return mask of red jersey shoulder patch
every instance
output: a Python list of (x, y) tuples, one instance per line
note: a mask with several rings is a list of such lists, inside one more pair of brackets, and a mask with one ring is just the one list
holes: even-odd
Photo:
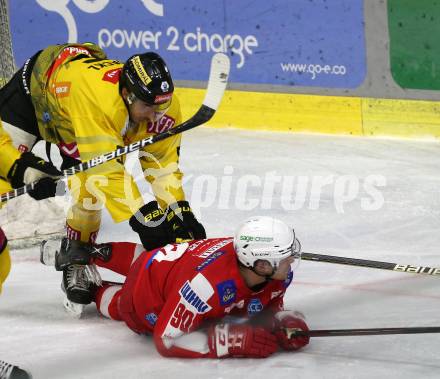
[(115, 84), (119, 82), (121, 71), (122, 69), (120, 68), (116, 68), (118, 69), (111, 69), (105, 72), (102, 79), (103, 81), (107, 81), (112, 83)]

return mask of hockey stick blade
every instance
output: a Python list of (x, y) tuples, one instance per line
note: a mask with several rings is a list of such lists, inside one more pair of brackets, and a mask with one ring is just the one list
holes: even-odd
[(230, 61), (227, 55), (222, 53), (218, 53), (213, 56), (211, 66), (207, 89), (203, 104), (210, 109), (217, 110), (224, 93), (228, 80), (230, 68)]
[[(213, 56), (211, 63), (207, 91), (203, 103), (196, 113), (188, 120), (177, 126), (162, 133), (154, 135), (126, 146), (117, 149), (113, 151), (94, 158), (86, 162), (77, 165), (63, 171), (63, 177), (66, 178), (75, 174), (97, 166), (127, 154), (141, 149), (146, 146), (163, 140), (169, 137), (191, 129), (208, 122), (214, 115), (221, 101), (228, 82), (230, 66), (230, 61), (227, 55), (222, 53), (218, 53)], [(26, 193), (34, 188), (35, 182), (0, 195), (0, 202), (2, 203)]]

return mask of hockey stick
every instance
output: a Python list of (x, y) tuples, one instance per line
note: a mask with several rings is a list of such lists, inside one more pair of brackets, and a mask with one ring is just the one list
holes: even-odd
[(402, 272), (435, 276), (440, 276), (440, 268), (425, 266), (417, 266), (377, 261), (354, 258), (309, 253), (303, 252), (301, 256), (301, 259), (319, 262), (323, 262), (346, 265), (363, 267), (374, 268)]
[(346, 336), (356, 336), (379, 335), (404, 334), (438, 333), (440, 333), (440, 327), (403, 327), (399, 328), (378, 328), (356, 329), (344, 329), (322, 330), (316, 330), (304, 331), (292, 328), (285, 328), (288, 338), (298, 336), (321, 337)]
[[(127, 154), (141, 149), (148, 145), (150, 145), (203, 124), (210, 120), (216, 112), (225, 91), (229, 75), (230, 63), (229, 58), (224, 53), (217, 53), (212, 58), (208, 83), (206, 94), (203, 103), (197, 112), (188, 120), (176, 127), (159, 134), (141, 140), (94, 158), (88, 161), (79, 164), (63, 171), (62, 174), (66, 178), (80, 172), (82, 172)], [(2, 203), (26, 193), (34, 188), (35, 182), (0, 195), (0, 202)]]

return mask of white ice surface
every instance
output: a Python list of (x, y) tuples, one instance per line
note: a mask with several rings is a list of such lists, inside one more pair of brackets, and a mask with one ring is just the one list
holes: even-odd
[[(187, 193), (207, 229), (209, 237), (231, 235), (238, 221), (254, 214), (266, 214), (281, 218), (293, 225), (305, 251), (418, 265), (440, 266), (440, 143), (423, 142), (233, 131), (200, 128), (185, 134), (182, 149), (181, 164), (189, 180), (185, 185)], [(99, 317), (93, 305), (87, 307), (85, 318), (78, 320), (70, 318), (61, 307), (60, 273), (40, 264), (38, 248), (12, 252), (13, 267), (0, 300), (0, 358), (30, 369), (35, 379), (64, 378), (241, 378), (416, 378), (438, 378), (440, 366), (440, 334), (314, 338), (306, 349), (295, 353), (278, 353), (267, 359), (184, 360), (162, 358), (156, 351), (151, 338), (136, 335), (123, 324)], [(440, 326), (440, 278), (380, 270), (303, 261), (285, 298), (286, 308), (303, 311), (312, 329), (422, 326)], [(376, 187), (385, 202), (378, 210), (363, 210), (360, 201), (374, 198), (363, 186), (371, 174), (385, 179), (385, 186)], [(137, 240), (126, 224), (116, 225), (105, 215), (99, 240)], [(289, 189), (288, 177), (297, 180), (300, 175), (308, 184), (301, 204), (301, 191), (283, 197), (282, 182)], [(359, 194), (347, 203), (341, 203), (341, 185), (350, 181), (355, 196), (360, 183)], [(261, 178), (261, 186), (256, 182), (243, 194), (243, 175), (255, 175)], [(330, 183), (319, 193), (310, 183), (328, 175)], [(274, 174), (281, 176), (270, 195), (270, 176)], [(288, 210), (286, 203), (297, 199), (296, 209)]]

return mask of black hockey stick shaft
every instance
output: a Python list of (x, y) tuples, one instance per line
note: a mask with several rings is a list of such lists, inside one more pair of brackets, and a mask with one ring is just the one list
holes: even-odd
[(352, 336), (384, 335), (399, 334), (419, 334), (436, 333), (440, 333), (440, 327), (399, 327), (397, 328), (376, 328), (354, 329), (345, 329), (315, 330), (305, 331), (294, 329), (286, 328), (286, 332), (289, 338), (297, 336), (322, 337)]
[[(225, 91), (229, 75), (230, 64), (229, 59), (225, 54), (218, 53), (213, 56), (211, 66), (206, 95), (202, 105), (196, 113), (188, 120), (176, 127), (133, 143), (129, 145), (117, 148), (116, 150), (104, 154), (87, 161), (74, 166), (62, 172), (63, 177), (68, 177), (80, 172), (82, 172), (127, 154), (141, 149), (147, 146), (163, 140), (173, 135), (179, 134), (203, 124), (210, 120), (215, 113)], [(26, 193), (34, 188), (35, 184), (34, 182), (1, 195), (0, 200), (2, 203)]]
[(405, 264), (394, 263), (370, 260), (355, 258), (344, 257), (311, 253), (302, 252), (301, 259), (318, 262), (322, 262), (354, 266), (380, 269), (401, 272), (417, 274), (421, 274), (440, 277), (440, 268), (425, 266), (417, 266)]
[[(158, 134), (119, 148), (113, 151), (94, 158), (86, 162), (81, 163), (63, 171), (62, 170), (63, 177), (68, 177), (80, 172), (82, 172), (132, 152), (139, 150), (148, 145), (150, 145), (174, 135), (181, 133), (207, 122), (214, 115), (215, 110), (202, 105), (195, 115), (190, 119), (174, 128)], [(1, 195), (1, 202), (4, 202), (16, 197), (23, 195), (34, 188), (35, 182), (8, 192)]]

